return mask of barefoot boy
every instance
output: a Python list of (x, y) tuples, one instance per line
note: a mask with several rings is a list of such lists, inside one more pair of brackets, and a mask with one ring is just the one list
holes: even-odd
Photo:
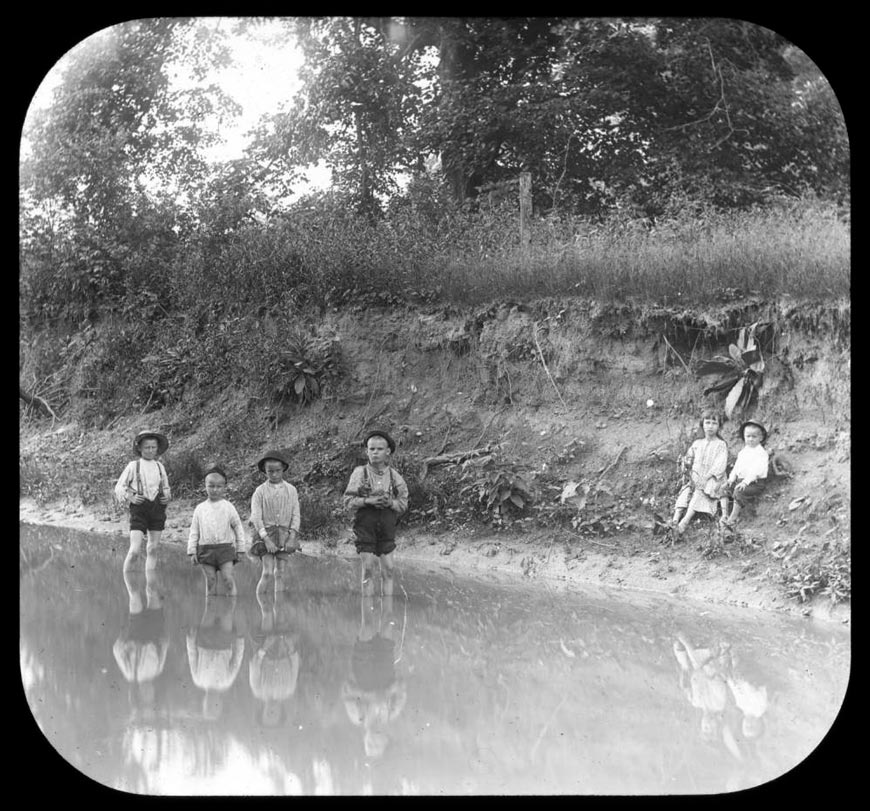
[(402, 476), (389, 465), (389, 460), (396, 447), (395, 442), (386, 431), (374, 430), (369, 432), (363, 443), (368, 457), (368, 464), (356, 467), (353, 471), (344, 494), (344, 507), (354, 514), (353, 528), (356, 538), (356, 549), (361, 558), (361, 587), (364, 594), (373, 594), (372, 571), (375, 559), (380, 558), (383, 579), (382, 594), (391, 595), (393, 587), (393, 565), (392, 554), (396, 547), (395, 536), (397, 518), (408, 509), (408, 488)]
[(156, 554), (166, 519), (166, 506), (170, 500), (171, 493), (165, 466), (156, 459), (167, 450), (169, 445), (168, 439), (163, 434), (153, 431), (142, 431), (134, 438), (133, 449), (138, 458), (129, 462), (116, 483), (114, 491), (118, 502), (129, 504), (130, 518), (130, 546), (123, 566), (124, 572), (133, 569), (140, 558), (144, 538), (147, 534), (145, 569), (152, 572), (156, 565)]
[(269, 577), (274, 576), (274, 589), (277, 593), (285, 588), (285, 569), (292, 554), (300, 549), (298, 535), (300, 524), (300, 513), (298, 493), (295, 487), (283, 479), (289, 464), (279, 451), (269, 451), (258, 461), (258, 469), (266, 475), (267, 480), (257, 487), (252, 496), (250, 521), (256, 534), (248, 554), (262, 561), (262, 574), (257, 587), (258, 592), (265, 588)]
[(237, 591), (232, 569), (239, 558), (239, 550), (243, 549), (246, 539), (241, 520), (234, 506), (224, 498), (226, 486), (226, 475), (220, 467), (214, 467), (206, 473), (205, 486), (208, 499), (196, 506), (192, 517), (187, 548), (187, 552), (194, 564), (202, 565), (208, 596), (216, 594), (217, 571), (221, 573), (228, 595), (235, 596)]

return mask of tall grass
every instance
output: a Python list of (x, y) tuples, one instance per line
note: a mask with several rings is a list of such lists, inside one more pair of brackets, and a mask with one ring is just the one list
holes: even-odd
[[(850, 238), (848, 225), (839, 219), (835, 210), (818, 203), (804, 203), (745, 212), (684, 214), (650, 224), (635, 220), (614, 220), (598, 224), (578, 219), (535, 222), (530, 246), (524, 251), (518, 244), (516, 218), (503, 212), (493, 216), (497, 223), (486, 223), (484, 239), (474, 240), (474, 226), (440, 253), (441, 262), (430, 256), (425, 278), (438, 280), (444, 297), (459, 302), (502, 295), (516, 297), (573, 293), (604, 300), (627, 296), (704, 305), (728, 290), (774, 298), (783, 295), (822, 300), (848, 295), (850, 272)], [(499, 231), (500, 240), (493, 240), (493, 231)]]
[(573, 294), (605, 300), (631, 296), (657, 301), (703, 304), (721, 298), (723, 292), (829, 300), (848, 295), (850, 272), (850, 229), (833, 206), (814, 200), (797, 200), (740, 212), (682, 211), (654, 223), (616, 216), (602, 223), (569, 216), (534, 219), (529, 246), (520, 246), (516, 206), (506, 205), (489, 210), (445, 213), (436, 220), (406, 209), (374, 223), (325, 206), (245, 234), (226, 245), (220, 260), (207, 271), (220, 284), (200, 285), (188, 266), (183, 282), (192, 301), (201, 302), (210, 290), (236, 301), (333, 304), (381, 300), (393, 304), (408, 301), (478, 302), (494, 298)]

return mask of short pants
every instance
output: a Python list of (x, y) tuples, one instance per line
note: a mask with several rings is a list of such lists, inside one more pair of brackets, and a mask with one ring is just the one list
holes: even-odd
[(161, 503), (157, 498), (152, 501), (146, 500), (139, 504), (130, 504), (130, 531), (161, 531), (165, 528), (166, 514), (166, 505)]
[(753, 503), (764, 490), (764, 480), (756, 480), (749, 484), (742, 491), (735, 491), (735, 486), (741, 482), (739, 479), (732, 484), (727, 485), (723, 494), (733, 498), (741, 507), (749, 503)]
[[(295, 541), (291, 541), (289, 529), (274, 525), (266, 527), (267, 535), (278, 548), (275, 557), (283, 560), (288, 559), (292, 554), (300, 549), (300, 544), (297, 537)], [(257, 537), (250, 547), (250, 554), (261, 558), (265, 555), (270, 554), (263, 540)]]
[(199, 564), (212, 566), (218, 569), (224, 564), (228, 562), (237, 563), (239, 559), (235, 545), (231, 543), (224, 543), (212, 545), (197, 546), (196, 559)]
[(394, 657), (395, 642), (377, 634), (369, 640), (357, 640), (354, 645), (352, 657), (352, 673), (357, 684), (362, 690), (371, 691), (387, 689), (396, 679)]
[(356, 537), (355, 544), (357, 553), (372, 553), (378, 556), (389, 554), (396, 549), (395, 534), (397, 515), (395, 511), (389, 508), (381, 509), (369, 506), (363, 506), (357, 512), (352, 526)]

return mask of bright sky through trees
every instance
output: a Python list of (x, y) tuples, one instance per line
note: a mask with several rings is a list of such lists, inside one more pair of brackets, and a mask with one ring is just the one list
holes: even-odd
[[(220, 135), (222, 143), (203, 149), (203, 155), (216, 162), (240, 158), (250, 139), (249, 132), (263, 115), (274, 113), (288, 105), (301, 86), (297, 76), (302, 57), (290, 38), (280, 36), (285, 29), (280, 22), (264, 21), (244, 35), (233, 37), (231, 42), (232, 64), (213, 73), (207, 78), (217, 84), (242, 107), (242, 114), (234, 121), (208, 121)], [(31, 103), (31, 110), (49, 107), (53, 90), (60, 82), (70, 52), (59, 59), (43, 80)], [(300, 184), (300, 192), (329, 187), (331, 172), (319, 166), (307, 169), (308, 184)], [(169, 70), (173, 80), (180, 88), (195, 83), (188, 65), (176, 64)], [(223, 24), (220, 17), (209, 20), (215, 27)], [(87, 47), (87, 38), (73, 48)], [(99, 31), (90, 36), (100, 36)]]

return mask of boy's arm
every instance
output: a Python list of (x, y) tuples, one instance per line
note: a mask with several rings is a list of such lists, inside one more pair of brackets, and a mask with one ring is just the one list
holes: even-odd
[(228, 502), (231, 509), (230, 518), (230, 524), (234, 533), (236, 550), (239, 552), (243, 551), (247, 543), (247, 539), (241, 519), (235, 506)]
[(397, 496), (391, 499), (391, 508), (395, 510), (399, 516), (407, 512), (409, 493), (407, 485), (403, 477), (396, 471), (392, 471), (392, 475), (395, 475), (396, 483)]
[(343, 497), (343, 505), (346, 510), (351, 511), (355, 511), (365, 505), (365, 498), (359, 495), (359, 490), (362, 484), (363, 478), (362, 473), (363, 467), (356, 467), (352, 473)]
[(130, 485), (132, 478), (133, 462), (129, 462), (118, 479), (114, 488), (114, 492), (116, 497), (119, 502), (126, 503), (133, 491)]
[(267, 535), (262, 517), (262, 491), (258, 488), (254, 493), (251, 500), (251, 509), (250, 522), (253, 526), (255, 532), (261, 539), (265, 539)]
[(297, 489), (294, 486), (290, 485), (291, 511), (291, 519), (289, 529), (295, 539), (298, 534), (301, 522), (301, 515), (300, 506)]
[(199, 518), (199, 514), (198, 509), (195, 508), (191, 521), (187, 545), (187, 555), (195, 555), (200, 535)]

